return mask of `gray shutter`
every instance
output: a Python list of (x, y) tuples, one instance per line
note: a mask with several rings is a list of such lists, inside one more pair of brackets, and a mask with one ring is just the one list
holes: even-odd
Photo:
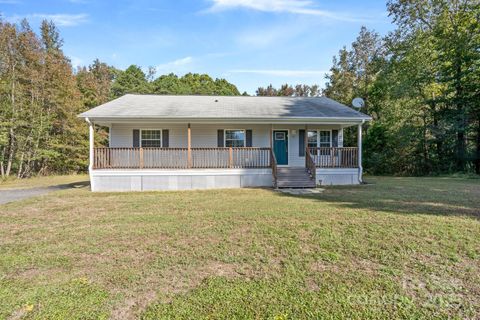
[(299, 155), (300, 157), (304, 157), (305, 155), (306, 146), (305, 145), (305, 130), (301, 129), (299, 131)]
[(164, 148), (168, 148), (169, 146), (169, 130), (165, 130), (167, 129), (163, 130), (162, 131), (162, 147)]
[(217, 143), (218, 147), (224, 147), (224, 130), (222, 129), (218, 129), (217, 134)]
[(134, 129), (133, 132), (133, 147), (140, 147), (140, 130), (138, 129)]
[(252, 130), (246, 130), (246, 147), (252, 147)]
[(332, 130), (332, 147), (338, 147), (338, 130)]

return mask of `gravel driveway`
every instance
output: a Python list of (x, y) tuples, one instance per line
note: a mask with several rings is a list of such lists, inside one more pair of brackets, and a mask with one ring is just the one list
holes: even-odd
[(0, 189), (0, 204), (3, 204), (11, 202), (25, 199), (45, 194), (55, 191), (81, 187), (88, 185), (88, 181), (84, 182), (76, 183), (69, 184), (65, 184), (45, 187), (39, 187), (24, 189)]

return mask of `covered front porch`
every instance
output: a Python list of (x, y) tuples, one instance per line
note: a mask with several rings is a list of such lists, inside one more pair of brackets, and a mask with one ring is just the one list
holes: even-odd
[[(181, 190), (186, 189), (249, 187), (285, 187), (289, 184), (282, 180), (293, 180), (295, 187), (311, 187), (317, 185), (344, 184), (360, 183), (361, 173), (361, 158), (358, 147), (343, 147), (343, 127), (336, 125), (289, 125), (260, 124), (254, 125), (208, 124), (183, 124), (184, 134), (182, 135), (182, 124), (110, 124), (109, 147), (95, 147), (94, 142), (94, 123), (89, 121), (90, 127), (90, 173), (92, 180), (92, 190), (99, 191)], [(232, 143), (241, 147), (228, 146), (227, 137), (239, 140)], [(159, 146), (152, 146), (152, 136), (157, 136)], [(216, 129), (219, 127), (235, 127), (244, 129)], [(135, 128), (150, 128), (147, 135), (143, 134), (144, 130)], [(213, 143), (224, 146), (211, 147)], [(289, 174), (289, 167), (295, 174)], [(278, 159), (279, 155), (283, 158), (279, 163)], [(361, 137), (361, 125), (359, 131)]]

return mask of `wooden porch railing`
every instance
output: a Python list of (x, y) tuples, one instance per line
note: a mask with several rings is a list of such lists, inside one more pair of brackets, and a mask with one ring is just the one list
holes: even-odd
[(317, 168), (358, 168), (358, 147), (321, 147), (319, 148), (307, 148), (307, 153)]
[(248, 148), (190, 148), (190, 155), (187, 148), (94, 148), (94, 158), (93, 169), (177, 169), (200, 168), (267, 168), (271, 167), (271, 152), (270, 148), (256, 148), (250, 147)]

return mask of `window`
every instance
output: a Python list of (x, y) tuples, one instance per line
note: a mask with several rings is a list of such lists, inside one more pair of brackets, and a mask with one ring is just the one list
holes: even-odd
[(319, 131), (320, 135), (319, 136), (319, 147), (331, 147), (331, 131)]
[(141, 130), (141, 147), (161, 147), (161, 130)]
[(225, 147), (245, 147), (245, 139), (246, 133), (245, 135), (245, 130), (225, 130)]
[(285, 132), (275, 132), (275, 140), (285, 140)]
[(318, 145), (318, 141), (317, 143), (318, 137), (317, 131), (308, 131), (308, 147), (311, 148), (316, 148)]
[[(311, 148), (315, 148), (319, 147), (323, 148), (327, 148), (331, 147), (331, 131), (313, 130), (315, 131), (308, 131), (308, 147)], [(324, 149), (320, 151), (320, 154), (326, 154), (326, 155), (330, 154), (330, 151)], [(316, 152), (312, 152), (313, 155)]]

